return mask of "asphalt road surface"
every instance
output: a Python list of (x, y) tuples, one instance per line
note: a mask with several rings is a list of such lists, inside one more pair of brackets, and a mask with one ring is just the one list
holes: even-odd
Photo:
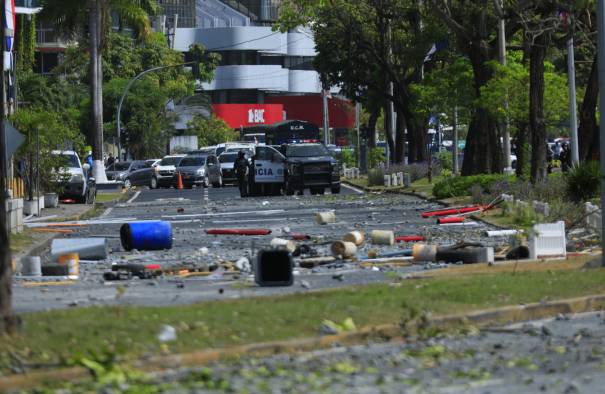
[[(152, 190), (148, 189), (143, 189), (141, 192), (133, 201), (138, 202), (151, 202), (161, 199), (178, 198), (180, 197), (193, 200), (202, 200), (205, 193), (206, 193), (209, 199), (218, 201), (226, 199), (237, 199), (241, 198), (237, 186), (226, 186), (221, 188), (199, 188), (178, 190), (173, 188), (167, 189), (156, 189)], [(359, 194), (359, 191), (345, 185), (342, 185), (340, 195)], [(330, 195), (331, 193), (329, 189), (326, 189), (326, 195)], [(310, 195), (310, 191), (305, 189), (305, 195)]]
[[(442, 244), (469, 241), (499, 242), (483, 237), (486, 225), (442, 227), (436, 226), (433, 220), (421, 219), (420, 211), (438, 208), (436, 204), (413, 196), (389, 194), (366, 194), (344, 187), (340, 195), (259, 197), (240, 199), (236, 187), (218, 189), (168, 190), (143, 190), (130, 200), (107, 209), (98, 219), (107, 222), (93, 222), (75, 229), (75, 233), (58, 236), (62, 238), (107, 238), (111, 252), (105, 261), (80, 261), (80, 279), (63, 285), (44, 285), (43, 281), (56, 281), (58, 278), (46, 277), (39, 279), (15, 277), (13, 306), (17, 312), (95, 305), (177, 305), (212, 300), (314, 291), (329, 288), (389, 281), (390, 271), (405, 274), (424, 269), (422, 265), (393, 268), (386, 267), (362, 268), (356, 263), (341, 261), (311, 269), (296, 267), (294, 272), (295, 284), (290, 287), (259, 287), (254, 282), (254, 274), (245, 268), (254, 263), (258, 251), (267, 248), (273, 237), (291, 238), (291, 233), (304, 233), (311, 239), (297, 244), (308, 247), (308, 255), (330, 256), (329, 246), (333, 240), (338, 240), (347, 232), (358, 229), (368, 233), (375, 229), (393, 230), (398, 235), (419, 234)], [(123, 223), (137, 220), (162, 220), (171, 222), (173, 231), (173, 246), (171, 250), (153, 251), (124, 251), (119, 238), (119, 229)], [(115, 263), (160, 264), (162, 268), (212, 271), (211, 276), (186, 277), (166, 275), (153, 279), (131, 279), (105, 282), (103, 276)], [(208, 228), (263, 228), (271, 230), (271, 236), (218, 236), (205, 234)], [(366, 257), (371, 247), (382, 253), (397, 252), (412, 245), (378, 246), (366, 244), (358, 250), (358, 258)], [(319, 226), (315, 221), (316, 212), (334, 210), (338, 222)], [(230, 272), (228, 262), (233, 263), (246, 257), (251, 264), (243, 266), (244, 272)], [(41, 254), (44, 263), (49, 261), (50, 249)]]

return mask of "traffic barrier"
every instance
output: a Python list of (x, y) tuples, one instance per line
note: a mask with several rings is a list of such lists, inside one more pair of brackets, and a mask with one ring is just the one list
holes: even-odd
[(68, 270), (68, 277), (71, 279), (78, 279), (79, 275), (79, 255), (76, 253), (70, 253), (65, 255), (59, 256), (58, 263), (61, 265), (66, 265)]
[(273, 287), (278, 286), (292, 286), (294, 281), (293, 272), (294, 263), (291, 254), (283, 250), (261, 250), (257, 256), (257, 261), (255, 265), (255, 282), (260, 286), (269, 286)]
[(171, 249), (173, 241), (172, 236), (172, 226), (170, 222), (160, 221), (146, 221), (142, 222), (136, 222), (126, 223), (121, 226), (120, 233), (120, 237), (123, 248), (127, 251), (134, 250), (162, 250)]
[(180, 172), (178, 172), (176, 173), (177, 181), (177, 189), (179, 190), (183, 190), (183, 183), (182, 176)]
[(267, 235), (271, 234), (273, 230), (265, 229), (250, 229), (230, 228), (232, 229), (226, 228), (221, 229), (209, 229), (205, 230), (206, 234), (211, 235), (243, 235), (248, 236)]
[(540, 224), (534, 225), (530, 235), (528, 244), (530, 252), (530, 259), (536, 259), (548, 257), (566, 257), (566, 246), (565, 223), (566, 222), (560, 221), (556, 223)]

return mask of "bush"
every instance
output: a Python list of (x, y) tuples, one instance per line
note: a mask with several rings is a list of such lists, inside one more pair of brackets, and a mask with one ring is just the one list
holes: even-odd
[(368, 172), (368, 185), (371, 186), (384, 186), (384, 176), (385, 174), (383, 170), (379, 168), (373, 168), (375, 169), (370, 169)]
[(341, 154), (341, 163), (345, 165), (348, 168), (356, 167), (357, 163), (355, 152), (352, 150), (346, 149), (342, 149)]
[(514, 177), (498, 174), (487, 174), (483, 175), (452, 177), (444, 179), (433, 186), (433, 194), (435, 197), (440, 199), (454, 197), (466, 196), (470, 195), (471, 188), (475, 185), (479, 185), (484, 192), (489, 192), (490, 188), (497, 182), (512, 179), (514, 179)]
[(451, 171), (453, 170), (453, 156), (452, 152), (446, 151), (441, 151), (443, 152), (439, 152), (436, 156), (437, 160), (438, 161), (441, 168), (444, 169)]
[(588, 162), (584, 162), (570, 170), (566, 177), (566, 193), (569, 199), (576, 202), (583, 202), (589, 200), (598, 196), (600, 192), (601, 174), (599, 162), (593, 161)]
[(370, 168), (377, 168), (380, 163), (384, 163), (386, 160), (385, 154), (383, 148), (377, 148), (379, 147), (375, 148), (372, 148), (369, 152), (368, 159), (368, 163)]

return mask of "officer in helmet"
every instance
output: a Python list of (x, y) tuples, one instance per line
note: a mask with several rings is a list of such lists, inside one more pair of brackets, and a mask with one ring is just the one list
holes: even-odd
[(249, 163), (247, 159), (243, 150), (238, 151), (238, 156), (234, 163), (234, 168), (237, 179), (241, 197), (246, 197), (248, 194), (248, 179)]

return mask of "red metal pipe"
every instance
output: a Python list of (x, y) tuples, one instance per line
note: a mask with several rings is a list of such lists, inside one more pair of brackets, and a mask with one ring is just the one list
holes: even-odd
[(208, 229), (204, 231), (210, 235), (246, 235), (250, 236), (259, 235), (269, 235), (272, 231), (268, 229), (243, 229), (233, 228), (229, 229), (226, 228), (222, 229)]
[(437, 221), (437, 224), (446, 224), (457, 223), (461, 223), (465, 221), (465, 218), (463, 217), (447, 217), (443, 218), (439, 218)]
[(448, 216), (467, 213), (479, 211), (483, 210), (486, 207), (476, 205), (474, 206), (465, 207), (459, 208), (449, 208), (440, 210), (424, 212), (420, 215), (424, 218)]
[(311, 237), (309, 235), (302, 233), (293, 233), (292, 235), (291, 233), (291, 238), (298, 241), (309, 240)]
[(416, 235), (409, 235), (407, 236), (399, 236), (395, 238), (395, 241), (398, 242), (420, 242), (425, 240), (425, 237)]

